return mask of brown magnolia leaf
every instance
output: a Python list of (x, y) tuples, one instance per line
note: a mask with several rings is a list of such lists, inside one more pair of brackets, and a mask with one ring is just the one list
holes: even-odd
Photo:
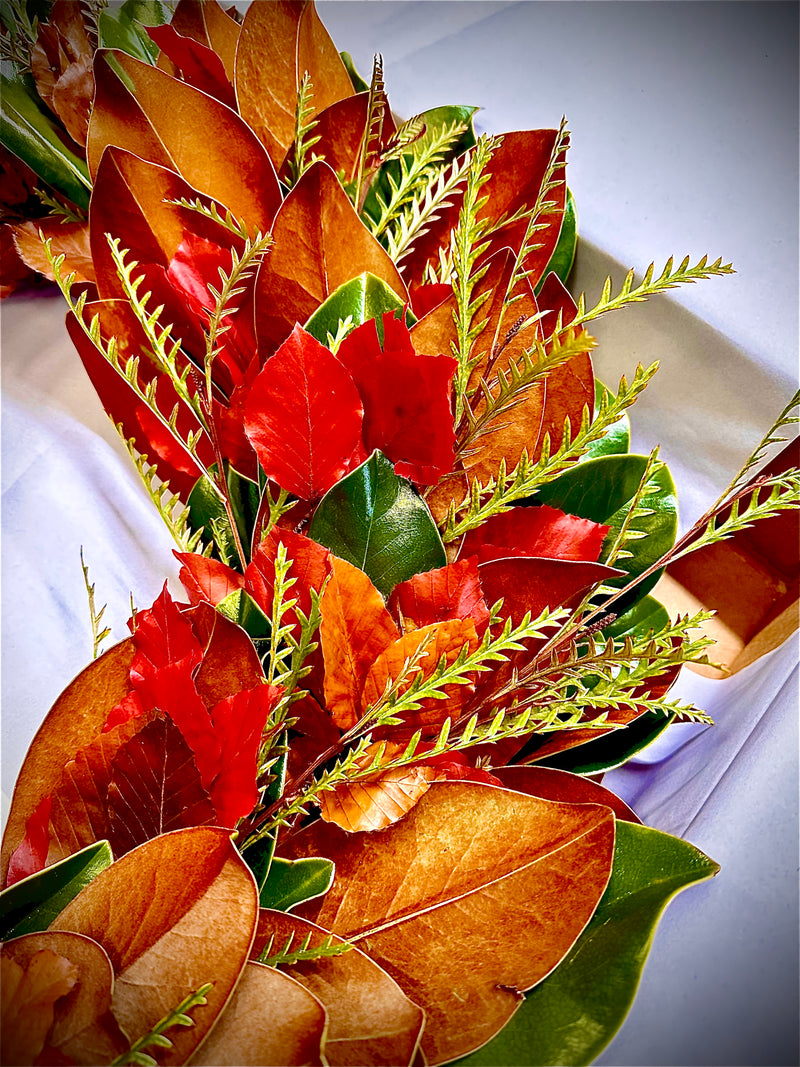
[(152, 720), (121, 747), (114, 757), (107, 794), (109, 840), (115, 857), (119, 857), (138, 845), (163, 833), (187, 827), (210, 825), (216, 821), (216, 813), (208, 793), (203, 787), (193, 754), (181, 732), (168, 717), (160, 717)]
[[(356, 1067), (365, 1063), (378, 1067), (412, 1064), (416, 1054), (424, 1024), (424, 1012), (406, 997), (397, 983), (367, 955), (354, 947), (342, 955), (282, 966), (282, 970), (303, 985), (321, 1001), (328, 1013), (328, 1028), (325, 1043), (325, 1058), (332, 1067)], [(279, 949), (293, 936), (293, 945), (299, 945), (310, 935), (309, 947), (314, 948), (330, 937), (334, 945), (341, 944), (341, 939), (313, 924), (290, 914), (261, 908), (252, 956), (257, 957), (272, 937), (274, 947)]]
[[(431, 782), (437, 778), (437, 769), (419, 764), (380, 770), (358, 781), (341, 783), (332, 790), (324, 792), (320, 796), (321, 818), (349, 832), (373, 831), (385, 828), (404, 816), (428, 789)], [(369, 746), (355, 764), (360, 768), (369, 765), (379, 747), (378, 743)], [(398, 744), (388, 744), (384, 754), (386, 761), (406, 747)]]
[(614, 814), (607, 806), (553, 803), (484, 784), (436, 781), (405, 818), (377, 835), (351, 835), (330, 824), (317, 822), (294, 838), (292, 856), (327, 856), (337, 865), (334, 884), (324, 898), (299, 905), (296, 913), (353, 942), (384, 968), (428, 1015), (421, 1048), (432, 1065), (462, 1056), (489, 1040), (511, 1017), (521, 1001), (520, 992), (534, 986), (558, 964), (588, 922), (604, 892), (611, 870), (614, 841)]
[[(94, 64), (96, 91), (87, 143), (87, 160), (92, 178), (96, 177), (104, 150), (110, 145), (127, 150), (145, 160), (176, 171), (195, 189), (219, 201), (253, 230), (268, 230), (282, 199), (274, 166), (251, 129), (228, 107), (199, 90), (121, 51), (98, 50)], [(187, 136), (187, 129), (202, 131), (202, 136)]]
[(241, 28), (236, 57), (235, 83), (239, 112), (263, 143), (277, 168), (294, 139), (297, 94), (303, 74), (308, 72), (313, 88), (312, 102), (315, 111), (322, 111), (338, 100), (352, 96), (354, 91), (345, 67), (330, 37), (319, 19), (312, 2), (293, 2), (289, 0), (278, 0), (269, 4), (256, 3), (249, 6)]
[(133, 850), (105, 870), (67, 905), (50, 928), (84, 934), (99, 943), (107, 952), (116, 976), (112, 1012), (128, 1035), (145, 1034), (189, 994), (208, 982), (214, 982), (206, 1004), (192, 1010), (193, 1026), (170, 1033), (173, 1047), (163, 1053), (162, 1064), (183, 1064), (204, 1039), (228, 1001), (249, 954), (257, 919), (257, 891), (254, 878), (230, 840), (230, 830), (205, 827), (176, 831), (157, 838)]
[(14, 243), (23, 261), (31, 268), (51, 280), (55, 280), (40, 234), (51, 242), (51, 251), (54, 256), (65, 256), (62, 270), (64, 274), (74, 273), (76, 282), (96, 282), (89, 241), (89, 228), (87, 222), (74, 222), (51, 218), (44, 218), (34, 222), (30, 221), (13, 227)]
[(68, 960), (49, 949), (41, 949), (23, 966), (14, 959), (5, 945), (0, 960), (2, 983), (2, 1063), (11, 1067), (33, 1064), (41, 1052), (53, 1022), (55, 1003), (71, 991), (77, 980), (78, 968)]
[(504, 787), (548, 800), (572, 803), (584, 803), (603, 804), (611, 808), (618, 819), (641, 824), (641, 820), (630, 807), (610, 790), (589, 778), (559, 769), (520, 765), (510, 765), (493, 769), (493, 773)]
[(16, 783), (2, 844), (2, 880), (4, 884), (9, 856), (24, 837), (26, 821), (42, 799), (54, 791), (60, 782), (65, 765), (100, 733), (111, 709), (120, 702), (129, 690), (128, 671), (135, 649), (131, 638), (108, 650), (79, 674), (60, 696), (49, 712), (30, 746)]
[(239, 982), (228, 1005), (211, 1033), (191, 1062), (194, 1067), (258, 1067), (265, 1064), (279, 1064), (288, 1067), (319, 1067), (328, 1062), (322, 1055), (327, 1023), (325, 1009), (318, 999), (300, 983), (273, 968), (251, 961), (246, 964)]
[(75, 142), (85, 146), (94, 86), (92, 60), (94, 49), (90, 40), (78, 0), (56, 0), (51, 9), (47, 23), (39, 25), (36, 43), (30, 48), (31, 70), (39, 94), (51, 110), (56, 113)]
[(273, 230), (274, 245), (260, 267), (256, 283), (256, 329), (260, 352), (268, 358), (289, 335), (297, 322), (303, 323), (341, 285), (366, 271), (383, 280), (404, 303), (408, 298), (404, 283), (387, 253), (360, 220), (332, 169), (321, 160), (310, 167), (287, 196), (275, 219)]
[[(479, 642), (472, 618), (443, 620), (406, 633), (382, 652), (370, 668), (365, 681), (362, 696), (362, 709), (378, 702), (388, 685), (400, 676), (405, 664), (422, 649), (418, 662), (421, 676), (425, 678), (431, 675), (443, 656), (449, 665), (454, 661), (465, 646), (471, 654), (478, 646)], [(419, 710), (403, 713), (403, 726), (387, 727), (393, 737), (408, 734), (420, 728), (437, 730), (448, 717), (457, 718), (458, 712), (474, 688), (471, 684), (445, 687), (448, 696), (443, 699), (429, 698), (421, 700)], [(401, 693), (406, 690), (414, 678), (413, 673), (401, 687)]]
[(319, 632), (325, 667), (324, 689), (326, 705), (336, 725), (345, 730), (351, 728), (361, 716), (362, 694), (367, 676), (374, 661), (400, 635), (384, 604), (383, 599), (366, 574), (351, 564), (331, 555), (329, 559), (330, 576), (320, 601), (322, 619)]
[(169, 24), (180, 34), (193, 39), (215, 51), (222, 61), (226, 73), (230, 81), (234, 80), (235, 59), (240, 29), (239, 24), (219, 6), (216, 0), (179, 0)]
[[(55, 1001), (52, 1022), (47, 1039), (47, 1048), (69, 1058), (70, 1062), (89, 1064), (110, 1062), (129, 1047), (129, 1043), (110, 1011), (114, 976), (108, 956), (98, 944), (86, 937), (72, 933), (48, 931), (26, 935), (3, 945), (3, 965), (7, 958), (23, 968), (29, 968), (33, 960), (47, 952), (68, 962), (76, 970), (76, 980), (71, 990)], [(7, 1060), (5, 1056), (8, 1040), (17, 1036), (13, 1025), (8, 1027), (3, 1017), (3, 1062), (23, 1063), (23, 1060)], [(3, 989), (4, 999), (6, 993), (4, 973)]]

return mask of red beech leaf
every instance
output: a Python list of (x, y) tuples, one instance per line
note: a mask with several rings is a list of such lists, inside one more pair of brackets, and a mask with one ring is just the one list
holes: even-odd
[(24, 967), (12, 957), (13, 947), (3, 946), (0, 962), (2, 966), (2, 1030), (3, 1034), (2, 1063), (11, 1067), (32, 1064), (43, 1048), (54, 1019), (54, 1004), (70, 993), (78, 980), (78, 968), (67, 959), (46, 948), (36, 952)]
[(579, 596), (605, 579), (618, 576), (621, 571), (600, 564), (557, 559), (544, 559), (529, 557), (514, 557), (491, 560), (479, 565), (478, 571), (487, 604), (493, 604), (503, 597), (501, 615), (518, 625), (527, 612), (535, 619), (545, 608), (553, 609), (574, 603)]
[[(329, 550), (303, 535), (290, 530), (273, 527), (264, 537), (253, 554), (244, 576), (245, 588), (267, 617), (272, 618), (275, 574), (275, 561), (280, 544), (285, 547), (287, 559), (292, 560), (288, 577), (294, 580), (287, 598), (297, 601), (295, 607), (308, 618), (312, 608), (311, 590), (319, 593), (329, 572)], [(282, 622), (297, 627), (298, 620), (295, 608), (288, 608), (283, 616)], [(295, 628), (295, 636), (299, 637), (299, 630)]]
[(180, 610), (171, 597), (165, 581), (161, 593), (151, 608), (138, 611), (135, 616), (134, 640), (136, 648), (136, 654), (131, 665), (131, 681), (138, 687), (166, 665), (188, 661), (190, 671), (201, 662), (203, 650), (189, 620)]
[(193, 1026), (170, 1030), (171, 1048), (160, 1051), (159, 1060), (162, 1065), (184, 1064), (205, 1038), (228, 1001), (248, 957), (257, 921), (257, 889), (252, 875), (231, 842), (229, 830), (205, 827), (174, 831), (144, 843), (104, 870), (67, 905), (50, 928), (85, 934), (106, 950), (116, 974), (112, 1010), (127, 1034), (145, 1034), (183, 999), (207, 982), (214, 982), (206, 1004), (192, 1009)]
[(295, 720), (292, 728), (295, 733), (289, 749), (287, 764), (287, 773), (290, 779), (298, 776), (320, 756), (340, 739), (340, 731), (326, 710), (324, 710), (313, 696), (309, 693), (291, 705), (291, 718)]
[(330, 556), (331, 575), (321, 598), (322, 619), (319, 632), (325, 667), (324, 691), (326, 704), (335, 724), (345, 731), (361, 718), (363, 689), (370, 669), (380, 654), (398, 638), (398, 631), (379, 593), (364, 572), (343, 560)]
[(548, 800), (573, 803), (586, 803), (603, 804), (611, 808), (618, 819), (641, 824), (640, 820), (630, 807), (610, 790), (589, 778), (558, 769), (519, 765), (510, 765), (494, 769), (494, 774), (503, 787)]
[(451, 356), (418, 354), (412, 345), (407, 326), (390, 312), (383, 315), (384, 343), (380, 344), (375, 320), (369, 320), (350, 333), (338, 348), (337, 357), (351, 374), (364, 404), (363, 440), (367, 454), (378, 448), (394, 462), (397, 473), (419, 484), (433, 484), (453, 467), (455, 438), (450, 398), (452, 379), (458, 364)]
[(36, 807), (26, 821), (24, 838), (11, 855), (9, 860), (6, 885), (10, 885), (45, 868), (49, 845), (49, 832), (48, 828), (52, 801), (50, 796), (46, 796)]
[(209, 47), (181, 34), (170, 23), (165, 25), (145, 28), (149, 36), (161, 50), (180, 71), (184, 81), (218, 100), (232, 109), (236, 109), (235, 94), (220, 57)]
[(467, 532), (459, 550), (461, 557), (477, 555), (479, 562), (513, 556), (529, 556), (590, 562), (597, 562), (609, 527), (582, 518), (567, 514), (546, 505), (534, 507), (513, 507), (508, 512), (491, 517), (480, 527)]
[(483, 636), (490, 617), (479, 579), (476, 560), (465, 558), (441, 568), (418, 574), (394, 587), (388, 602), (389, 609), (399, 621), (405, 630), (421, 628), (436, 622), (457, 619), (471, 619), (479, 637)]
[[(441, 621), (406, 633), (382, 652), (370, 668), (365, 681), (362, 696), (362, 709), (379, 701), (388, 683), (399, 677), (409, 659), (425, 647), (418, 661), (422, 678), (429, 677), (443, 656), (448, 664), (452, 663), (465, 646), (472, 653), (479, 643), (474, 624), (470, 618)], [(445, 686), (448, 696), (443, 699), (428, 698), (421, 701), (419, 710), (402, 714), (403, 725), (388, 727), (389, 736), (396, 737), (405, 736), (419, 728), (428, 732), (432, 729), (438, 729), (447, 717), (456, 718), (459, 710), (474, 690), (474, 684)], [(401, 693), (407, 689), (415, 675), (411, 675), (407, 683), (401, 685)]]
[[(439, 772), (433, 766), (417, 764), (376, 771), (358, 781), (341, 783), (332, 790), (324, 792), (320, 796), (321, 818), (349, 832), (375, 831), (385, 828), (403, 817), (427, 790)], [(368, 766), (380, 746), (376, 743), (368, 747), (355, 763), (360, 768)], [(405, 750), (402, 744), (388, 744), (384, 754), (386, 761)]]
[(215, 810), (208, 793), (203, 787), (192, 752), (180, 731), (168, 717), (160, 717), (151, 721), (119, 749), (113, 760), (107, 795), (109, 838), (115, 857), (119, 857), (144, 842), (161, 834), (186, 827), (207, 825), (215, 823)]
[(222, 61), (228, 79), (233, 83), (236, 50), (239, 36), (239, 24), (214, 0), (179, 0), (171, 19), (170, 24), (181, 34), (199, 42), (215, 51)]
[(274, 244), (262, 263), (256, 280), (256, 333), (262, 358), (268, 358), (288, 337), (296, 323), (306, 322), (316, 309), (341, 285), (364, 272), (370, 272), (383, 281), (405, 302), (407, 295), (402, 279), (387, 253), (360, 220), (332, 169), (319, 160), (307, 170), (287, 196), (276, 216), (272, 229)]
[(203, 600), (215, 606), (233, 592), (244, 587), (244, 577), (226, 565), (214, 559), (195, 553), (182, 553), (174, 551), (174, 555), (182, 564), (179, 576), (191, 603), (195, 606)]
[[(368, 956), (355, 947), (340, 955), (282, 967), (283, 971), (304, 986), (322, 1002), (328, 1012), (328, 1027), (325, 1043), (325, 1058), (332, 1067), (357, 1067), (366, 1063), (378, 1067), (392, 1067), (414, 1063), (424, 1025), (424, 1013), (404, 995), (399, 985)], [(330, 937), (334, 945), (341, 944), (341, 939), (315, 925), (290, 914), (262, 909), (251, 956), (257, 958), (271, 938), (276, 946), (283, 946), (291, 936), (295, 944), (301, 943), (310, 935), (309, 946), (314, 948)]]
[[(108, 956), (98, 944), (88, 938), (72, 933), (47, 931), (18, 937), (3, 946), (3, 966), (7, 960), (30, 972), (33, 961), (50, 955), (68, 962), (76, 971), (76, 980), (70, 992), (56, 999), (49, 1014), (52, 1019), (45, 1047), (35, 1061), (7, 1058), (8, 1049), (20, 1038), (14, 1025), (8, 1026), (3, 1018), (3, 1063), (70, 1064), (110, 1063), (129, 1048), (129, 1043), (110, 1011), (114, 976)], [(18, 1016), (16, 1021), (26, 1029), (32, 1021), (35, 1028), (45, 1023), (46, 1014), (33, 1020)], [(7, 995), (4, 974), (3, 995)]]
[(488, 785), (457, 782), (435, 782), (406, 817), (376, 835), (350, 834), (320, 820), (293, 838), (292, 858), (321, 855), (336, 863), (335, 883), (324, 897), (298, 905), (295, 913), (353, 942), (392, 975), (406, 994), (427, 1013), (422, 1050), (431, 1065), (462, 1056), (484, 1043), (506, 1023), (520, 1003), (519, 993), (541, 980), (559, 963), (590, 919), (606, 887), (611, 870), (614, 841), (614, 816), (610, 809), (598, 805), (553, 803)]
[(268, 362), (254, 382), (245, 406), (245, 430), (265, 473), (282, 487), (305, 500), (317, 499), (361, 459), (360, 450), (363, 410), (358, 393), (350, 375), (331, 352), (298, 325)]
[[(125, 53), (101, 49), (96, 53), (94, 67), (96, 90), (87, 143), (87, 159), (92, 177), (96, 176), (104, 149), (110, 145), (122, 148), (146, 160), (175, 171), (200, 192), (215, 198), (253, 229), (268, 230), (282, 199), (274, 166), (251, 129), (230, 108), (197, 89)], [(201, 138), (186, 137), (187, 127), (204, 131)]]
[(264, 682), (264, 673), (257, 653), (251, 640), (241, 628), (204, 602), (186, 612), (204, 651), (203, 659), (195, 677), (196, 688), (205, 706), (211, 708), (224, 699), (242, 690), (255, 688)]
[(345, 67), (330, 37), (316, 14), (313, 3), (294, 3), (282, 1), (275, 3), (250, 5), (242, 25), (237, 52), (235, 82), (240, 114), (266, 146), (277, 168), (294, 138), (297, 95), (303, 74), (308, 72), (313, 86), (313, 105), (320, 112), (340, 99), (352, 96), (354, 91)]

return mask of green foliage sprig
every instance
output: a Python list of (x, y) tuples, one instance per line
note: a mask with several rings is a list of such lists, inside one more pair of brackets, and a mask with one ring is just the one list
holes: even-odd
[(312, 933), (304, 937), (299, 947), (293, 948), (297, 936), (293, 933), (288, 938), (282, 949), (273, 953), (274, 941), (274, 935), (271, 936), (265, 947), (258, 957), (258, 962), (270, 967), (291, 966), (297, 963), (315, 961), (321, 959), (338, 957), (352, 950), (354, 946), (345, 940), (335, 945), (333, 935), (329, 935), (318, 945), (311, 948), (310, 944)]
[(92, 660), (97, 659), (102, 642), (110, 635), (111, 631), (108, 627), (101, 628), (102, 619), (107, 605), (103, 605), (99, 610), (96, 609), (95, 594), (95, 585), (90, 583), (88, 567), (84, 561), (83, 546), (80, 550), (80, 559), (84, 583), (87, 595), (89, 609), (93, 648), (92, 653)]
[(451, 196), (467, 181), (470, 165), (470, 154), (466, 153), (453, 161), (451, 165), (439, 171), (437, 178), (419, 189), (412, 199), (407, 203), (402, 213), (393, 220), (391, 228), (387, 229), (385, 235), (387, 251), (392, 259), (399, 264), (410, 251), (414, 238), (421, 234), (431, 222), (438, 218), (441, 212), (452, 204)]
[(298, 89), (295, 113), (295, 134), (292, 152), (289, 161), (290, 187), (294, 186), (300, 178), (320, 156), (310, 153), (312, 148), (320, 141), (320, 135), (314, 135), (314, 131), (319, 122), (314, 118), (313, 85), (307, 70), (303, 75)]
[(173, 1047), (173, 1043), (164, 1032), (176, 1026), (190, 1027), (194, 1025), (194, 1021), (188, 1013), (196, 1007), (207, 1004), (207, 995), (213, 987), (213, 983), (206, 983), (182, 1000), (178, 1006), (169, 1012), (146, 1034), (135, 1041), (128, 1050), (113, 1060), (110, 1067), (157, 1067), (158, 1061), (143, 1051), (149, 1047), (168, 1049)]

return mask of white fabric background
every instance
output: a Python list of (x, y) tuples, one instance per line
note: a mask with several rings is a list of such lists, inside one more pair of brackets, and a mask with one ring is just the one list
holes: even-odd
[[(364, 74), (380, 49), (393, 108), (404, 116), (445, 102), (483, 104), (478, 126), (491, 132), (556, 124), (565, 113), (573, 134), (568, 178), (578, 200), (582, 241), (575, 286), (597, 295), (604, 275), (690, 253), (734, 260), (737, 276), (707, 281), (598, 322), (598, 375), (613, 384), (640, 361), (662, 360), (662, 370), (633, 413), (635, 447), (644, 450), (659, 441), (681, 490), (683, 526), (716, 496), (791, 394), (797, 380), (797, 6), (791, 3), (573, 2), (338, 2), (319, 7), (339, 47), (350, 49)], [(598, 1061), (606, 1065), (797, 1064), (797, 1035), (797, 641), (792, 639), (769, 657), (722, 684), (685, 675), (678, 685), (716, 717), (714, 729), (673, 728), (669, 743), (613, 778), (648, 824), (684, 835), (723, 864), (714, 882), (690, 889), (672, 904), (659, 930), (636, 1003), (621, 1033)], [(169, 536), (132, 473), (65, 337), (60, 296), (15, 297), (1, 307), (3, 388), (2, 559), (3, 632), (2, 659), (4, 806), (27, 744), (56, 696), (90, 658), (90, 635), (78, 553), (81, 544), (116, 639), (124, 637), (130, 598), (148, 604), (176, 569)]]

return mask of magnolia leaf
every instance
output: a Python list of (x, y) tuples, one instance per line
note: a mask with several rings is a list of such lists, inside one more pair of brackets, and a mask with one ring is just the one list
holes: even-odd
[[(610, 455), (578, 464), (541, 489), (533, 500), (610, 526), (601, 560), (605, 559), (609, 549), (627, 516), (648, 462), (647, 457), (639, 455)], [(608, 584), (619, 586), (645, 571), (673, 546), (677, 530), (677, 502), (674, 482), (666, 466), (662, 465), (651, 475), (652, 489), (642, 498), (641, 505), (653, 512), (634, 518), (632, 528), (646, 535), (626, 542), (625, 553), (615, 562), (625, 574)], [(639, 598), (653, 587), (661, 572), (657, 571), (636, 587), (635, 598)]]
[(262, 359), (270, 356), (289, 335), (296, 323), (307, 321), (338, 287), (367, 271), (385, 283), (405, 303), (408, 299), (405, 286), (392, 260), (360, 220), (335, 174), (323, 161), (310, 166), (289, 193), (278, 212), (272, 229), (274, 244), (259, 270), (256, 285), (256, 330)]
[(620, 575), (621, 571), (596, 563), (529, 557), (496, 558), (480, 565), (478, 570), (487, 605), (503, 599), (501, 613), (504, 618), (511, 618), (514, 625), (518, 625), (527, 612), (535, 619), (545, 608), (553, 609), (572, 604), (583, 594), (599, 583)]
[(280, 1064), (286, 1067), (320, 1067), (328, 1060), (321, 1058), (326, 1029), (326, 1012), (320, 1001), (298, 982), (273, 968), (251, 961), (246, 964), (239, 982), (218, 1023), (191, 1062), (199, 1067), (261, 1067), (265, 1064)]
[[(624, 412), (618, 420), (610, 425), (602, 437), (591, 443), (586, 453), (581, 458), (581, 462), (607, 455), (628, 453), (630, 446), (630, 420), (628, 414)], [(599, 410), (601, 400), (604, 396), (610, 404), (616, 398), (607, 387), (600, 382), (595, 380), (595, 411)]]
[[(321, 818), (327, 822), (335, 824), (350, 833), (381, 830), (398, 821), (411, 810), (438, 775), (433, 766), (407, 765), (378, 771), (355, 782), (345, 781), (320, 796)], [(372, 761), (379, 746), (370, 745), (363, 754), (363, 762)], [(386, 751), (401, 752), (405, 746), (390, 746)]]
[(585, 777), (565, 771), (539, 766), (508, 765), (495, 768), (492, 772), (504, 787), (544, 799), (572, 803), (592, 803), (603, 804), (612, 809), (618, 819), (639, 824), (640, 820), (629, 806), (612, 792), (597, 782)]
[(236, 625), (206, 604), (201, 604), (188, 612), (194, 631), (201, 643), (204, 651), (203, 659), (194, 679), (198, 693), (206, 706), (212, 709), (221, 701), (239, 692), (253, 689), (264, 683), (264, 675), (258, 655), (249, 637)]
[(36, 175), (81, 208), (89, 207), (91, 182), (85, 162), (65, 145), (57, 125), (40, 105), (38, 95), (28, 80), (16, 75), (5, 75), (0, 76), (0, 138), (5, 146), (32, 169)]
[(191, 0), (180, 0), (169, 23), (178, 33), (197, 41), (215, 51), (222, 61), (227, 77), (233, 83), (236, 51), (240, 28), (238, 23), (214, 0), (206, 0), (202, 3), (195, 3)]
[(331, 886), (334, 875), (334, 866), (330, 860), (318, 857), (308, 857), (292, 861), (276, 857), (272, 861), (266, 880), (260, 888), (260, 904), (262, 908), (269, 908), (278, 911), (287, 911), (299, 903), (324, 895)]
[(89, 228), (86, 222), (75, 222), (62, 219), (42, 218), (13, 227), (13, 236), (16, 249), (27, 266), (51, 280), (55, 279), (42, 239), (49, 241), (53, 256), (64, 256), (63, 274), (74, 273), (76, 282), (95, 282), (96, 278), (89, 245)]
[(311, 3), (250, 4), (241, 28), (236, 58), (235, 81), (239, 112), (266, 147), (276, 166), (280, 165), (295, 136), (295, 118), (298, 90), (304, 73), (308, 72), (313, 88), (314, 111), (322, 111), (338, 100), (352, 96), (353, 90), (345, 67), (330, 37)]
[(463, 1062), (471, 1066), (503, 1064), (509, 1067), (543, 1067), (554, 1064), (579, 1067), (592, 1063), (620, 1027), (632, 1003), (659, 918), (670, 899), (687, 886), (714, 876), (720, 867), (689, 843), (647, 827), (620, 821), (618, 828), (611, 879), (593, 918), (562, 964), (525, 998), (525, 1002), (507, 1028), (493, 1042)]
[[(278, 831), (274, 829), (269, 833), (241, 849), (242, 856), (254, 876), (259, 893), (268, 877), (273, 860)], [(263, 791), (262, 802), (265, 808), (276, 802), (282, 795), (286, 784), (289, 751), (283, 751), (272, 765)]]
[(163, 1054), (162, 1064), (183, 1064), (205, 1038), (231, 994), (249, 954), (257, 918), (257, 892), (251, 873), (233, 846), (227, 830), (204, 827), (176, 831), (157, 838), (133, 850), (104, 871), (71, 902), (51, 927), (83, 934), (96, 940), (109, 955), (116, 977), (112, 1011), (127, 1034), (143, 1035), (189, 994), (207, 982), (213, 982), (207, 1003), (192, 1010), (193, 1026), (170, 1033), (173, 1046)]
[[(328, 1014), (328, 1027), (325, 1043), (325, 1058), (332, 1067), (356, 1067), (365, 1063), (379, 1067), (392, 1067), (414, 1063), (424, 1023), (424, 1012), (406, 997), (399, 985), (367, 955), (354, 946), (347, 951), (289, 965), (281, 965), (282, 970), (304, 986), (322, 1002)], [(342, 939), (319, 927), (295, 916), (262, 909), (253, 950), (254, 957), (261, 953), (271, 939), (274, 947), (280, 948), (291, 939), (293, 945), (302, 945), (307, 939), (310, 951), (329, 942), (334, 948), (344, 945)]]
[(550, 272), (555, 273), (560, 280), (566, 284), (574, 262), (577, 245), (577, 211), (574, 197), (571, 190), (567, 188), (564, 212), (557, 242), (549, 261), (544, 269), (538, 288)]
[(536, 984), (558, 964), (588, 922), (606, 886), (610, 874), (614, 835), (614, 815), (608, 807), (558, 804), (487, 785), (436, 781), (405, 818), (376, 835), (349, 834), (330, 824), (318, 822), (294, 838), (292, 856), (325, 855), (336, 863), (335, 883), (323, 899), (299, 906), (298, 913), (354, 943), (389, 972), (428, 1016), (421, 1048), (430, 1064), (439, 1064), (477, 1048), (504, 1026), (522, 1001), (519, 992)]
[(320, 637), (325, 669), (324, 688), (326, 705), (335, 724), (343, 729), (350, 729), (361, 718), (361, 699), (368, 672), (376, 659), (399, 635), (380, 594), (366, 574), (357, 567), (333, 555), (330, 559), (330, 577), (320, 601), (321, 614)]
[(10, 855), (25, 836), (25, 823), (42, 799), (50, 795), (58, 786), (65, 766), (80, 749), (91, 743), (100, 732), (110, 712), (129, 691), (128, 672), (135, 648), (131, 638), (108, 650), (79, 674), (61, 695), (50, 710), (30, 746), (16, 783), (3, 839), (2, 854), (2, 879), (4, 883)]
[(265, 474), (283, 488), (304, 500), (315, 500), (334, 485), (349, 468), (360, 450), (363, 410), (357, 389), (345, 367), (321, 343), (296, 325), (290, 336), (267, 362), (253, 383), (245, 406), (244, 427)]
[[(109, 1063), (128, 1048), (128, 1042), (110, 1011), (114, 976), (109, 958), (100, 945), (86, 937), (72, 933), (48, 931), (17, 938), (3, 946), (3, 1062), (18, 1064), (47, 1062), (64, 1063)], [(30, 1010), (12, 1020), (6, 1018), (6, 996), (24, 994), (19, 988), (14, 995), (6, 985), (6, 967), (9, 962), (28, 972), (37, 971), (55, 981), (52, 994), (69, 983), (59, 984), (59, 974), (74, 974), (74, 984), (48, 1007), (39, 999), (24, 1005)], [(41, 1026), (46, 1040), (44, 1058), (35, 1060), (15, 1057), (11, 1049), (22, 1039), (27, 1043)]]
[[(219, 201), (254, 230), (268, 230), (281, 201), (280, 188), (271, 161), (251, 129), (229, 108), (197, 89), (120, 51), (98, 50), (94, 64), (96, 91), (87, 144), (87, 158), (93, 178), (97, 173), (103, 151), (109, 144), (127, 150), (143, 159), (179, 173), (193, 188)], [(187, 126), (203, 131), (203, 138), (186, 138)]]
[(148, 36), (157, 44), (161, 51), (180, 73), (182, 80), (213, 97), (234, 110), (236, 106), (234, 90), (220, 58), (213, 50), (190, 37), (186, 37), (179, 33), (172, 24), (147, 29)]
[[(229, 560), (235, 561), (238, 557), (236, 542), (227, 510), (217, 491), (206, 476), (202, 476), (195, 484), (188, 498), (191, 528), (196, 531), (203, 530), (203, 537), (216, 545), (219, 552)], [(249, 545), (251, 533), (260, 502), (259, 486), (228, 466), (226, 477), (229, 497), (240, 541), (245, 546)], [(216, 466), (212, 464), (211, 473), (216, 473)], [(248, 561), (244, 560), (240, 564), (245, 567)]]
[(382, 594), (387, 595), (396, 584), (421, 572), (444, 566), (447, 561), (439, 533), (428, 509), (407, 480), (396, 475), (389, 460), (376, 450), (367, 461), (340, 481), (320, 501), (309, 528), (309, 535), (337, 555), (364, 571)]
[(218, 611), (245, 631), (255, 642), (261, 639), (268, 638), (271, 631), (269, 620), (248, 593), (243, 589), (235, 589), (216, 605)]
[(101, 10), (97, 21), (100, 47), (118, 49), (136, 58), (148, 63), (155, 63), (159, 49), (151, 40), (146, 31), (145, 26), (159, 26), (170, 21), (170, 10), (159, 0), (128, 0), (120, 5), (110, 5)]
[(467, 531), (458, 553), (462, 557), (477, 556), (480, 563), (512, 556), (526, 556), (589, 562), (597, 562), (609, 527), (542, 505), (538, 507), (513, 507), (508, 511), (491, 517), (477, 529)]
[(42, 1051), (53, 1021), (55, 1003), (70, 993), (77, 981), (77, 968), (67, 959), (48, 949), (40, 949), (23, 966), (13, 958), (13, 947), (4, 946), (0, 958), (2, 986), (3, 1063), (23, 1065), (35, 1063)]
[(402, 311), (404, 301), (382, 280), (366, 272), (345, 283), (329, 296), (307, 321), (304, 329), (321, 343), (327, 346), (329, 337), (336, 338), (340, 323), (350, 318), (353, 326), (357, 326), (369, 320), (375, 320), (381, 344), (383, 343), (383, 313)]
[(388, 600), (388, 606), (405, 630), (419, 628), (449, 619), (471, 619), (479, 636), (483, 636), (490, 617), (481, 586), (475, 559), (462, 559), (444, 567), (419, 574), (395, 586)]
[(107, 840), (90, 844), (79, 852), (11, 886), (0, 893), (0, 940), (6, 940), (45, 929), (73, 897), (113, 861), (112, 853)]
[(138, 845), (163, 833), (187, 827), (214, 824), (216, 814), (208, 793), (203, 787), (193, 754), (180, 731), (166, 715), (151, 721), (118, 751), (112, 763), (107, 802), (112, 847), (117, 858)]

